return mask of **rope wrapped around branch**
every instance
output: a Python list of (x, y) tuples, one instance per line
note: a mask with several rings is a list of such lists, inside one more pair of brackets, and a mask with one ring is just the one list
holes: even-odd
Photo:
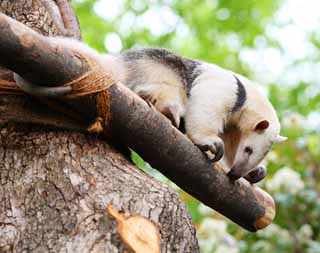
[(92, 94), (96, 94), (96, 104), (97, 116), (94, 123), (89, 126), (87, 130), (92, 133), (102, 133), (107, 136), (108, 131), (108, 127), (110, 120), (111, 116), (110, 111), (110, 97), (107, 89), (111, 87), (115, 82), (101, 65), (97, 62), (89, 57), (81, 55), (87, 63), (89, 67), (89, 70), (77, 79), (67, 83), (63, 85), (72, 88), (70, 93), (64, 96), (66, 98), (72, 98), (91, 95)]
[[(115, 82), (101, 65), (97, 62), (89, 57), (81, 55), (83, 59), (89, 66), (88, 71), (78, 78), (62, 85), (61, 87), (71, 87), (70, 92), (60, 97), (65, 98), (74, 98), (86, 96), (96, 94), (96, 104), (97, 116), (94, 122), (87, 128), (88, 132), (93, 133), (101, 133), (106, 135), (108, 131), (108, 126), (110, 119), (110, 98), (107, 89), (111, 87)], [(14, 82), (4, 80), (0, 80), (0, 94), (9, 95), (22, 95), (26, 93)]]

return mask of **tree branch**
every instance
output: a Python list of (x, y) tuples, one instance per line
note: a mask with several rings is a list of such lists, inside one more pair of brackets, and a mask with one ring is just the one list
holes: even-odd
[(55, 0), (56, 3), (60, 11), (63, 22), (66, 35), (68, 35), (78, 39), (81, 39), (81, 32), (79, 28), (79, 23), (77, 18), (71, 5), (71, 1), (67, 0)]
[[(175, 128), (171, 124), (166, 118), (152, 108), (140, 98), (125, 87), (120, 84), (111, 86), (108, 90), (110, 101), (111, 125), (112, 135), (135, 150), (147, 161), (183, 189), (207, 205), (213, 208), (248, 230), (255, 231), (268, 225), (272, 222), (275, 212), (274, 201), (267, 193), (243, 180), (233, 182), (219, 169), (207, 160), (206, 156), (188, 139)], [(24, 77), (35, 84), (41, 85), (57, 85), (72, 81), (87, 71), (88, 67), (77, 54), (61, 46), (57, 47), (52, 45), (47, 39), (18, 22), (0, 13), (0, 64)], [(92, 109), (92, 116), (97, 113)], [(41, 80), (49, 81), (44, 84)]]

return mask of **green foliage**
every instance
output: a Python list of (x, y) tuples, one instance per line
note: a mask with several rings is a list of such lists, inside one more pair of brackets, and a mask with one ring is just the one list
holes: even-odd
[[(88, 44), (102, 52), (112, 48), (105, 48), (104, 40), (111, 32), (120, 38), (123, 49), (143, 46), (166, 47), (186, 56), (214, 63), (253, 78), (261, 67), (267, 70), (273, 64), (280, 63), (276, 61), (264, 63), (264, 57), (260, 58), (261, 64), (248, 64), (249, 58), (243, 55), (249, 48), (256, 57), (260, 51), (266, 52), (270, 48), (280, 53), (280, 62), (286, 62), (284, 70), (276, 80), (277, 84), (269, 84), (265, 86), (271, 101), (279, 114), (283, 128), (282, 134), (290, 138), (286, 143), (276, 145), (268, 156), (268, 177), (262, 185), (274, 196), (277, 203), (277, 216), (274, 224), (257, 234), (251, 234), (223, 219), (216, 213), (209, 212), (199, 202), (180, 190), (181, 196), (190, 211), (198, 230), (202, 251), (211, 253), (230, 252), (285, 253), (302, 252), (313, 253), (320, 252), (320, 169), (320, 113), (320, 82), (314, 78), (317, 74), (316, 67), (320, 57), (319, 52), (320, 38), (319, 25), (312, 30), (302, 32), (309, 47), (315, 49), (311, 55), (306, 53), (298, 59), (286, 54), (287, 49), (280, 39), (281, 32), (275, 36), (271, 31), (285, 29), (287, 25), (294, 24), (292, 20), (284, 21), (276, 15), (284, 3), (299, 0), (275, 0), (271, 1), (241, 0), (157, 0), (149, 1), (135, 0), (107, 1), (80, 0), (72, 2), (79, 17), (84, 39)], [(132, 154), (133, 160), (139, 167), (166, 182), (171, 183), (155, 171), (135, 153)], [(310, 71), (309, 76), (302, 75), (305, 71), (305, 66), (316, 69)], [(281, 77), (287, 74), (292, 77), (290, 82), (283, 81)], [(313, 0), (305, 0), (310, 4)], [(102, 2), (109, 3), (103, 6)]]

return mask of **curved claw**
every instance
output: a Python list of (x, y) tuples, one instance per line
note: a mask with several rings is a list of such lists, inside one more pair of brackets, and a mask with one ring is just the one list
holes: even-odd
[(179, 128), (180, 122), (180, 116), (178, 107), (174, 105), (167, 105), (160, 109), (160, 112), (166, 116), (172, 123), (176, 128)]
[(211, 160), (212, 162), (216, 162), (220, 160), (223, 157), (224, 153), (224, 148), (223, 144), (219, 143), (214, 143), (216, 152), (214, 153), (215, 155), (216, 156), (212, 159)]
[(259, 182), (265, 178), (267, 174), (266, 168), (262, 166), (256, 168), (244, 177), (246, 179), (252, 184)]
[(224, 146), (223, 142), (214, 142), (213, 144), (207, 145), (209, 144), (201, 145), (197, 145), (201, 151), (205, 151), (203, 152), (210, 151), (213, 155), (214, 153), (214, 158), (210, 159), (211, 162), (216, 162), (220, 160), (223, 157), (224, 153)]

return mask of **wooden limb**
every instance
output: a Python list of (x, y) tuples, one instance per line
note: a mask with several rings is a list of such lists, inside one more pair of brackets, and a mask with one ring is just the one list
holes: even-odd
[[(246, 180), (230, 181), (218, 166), (211, 163), (201, 151), (185, 136), (175, 128), (171, 124), (164, 116), (154, 110), (144, 101), (125, 87), (120, 84), (111, 86), (108, 90), (110, 100), (111, 128), (113, 137), (117, 138), (135, 150), (147, 161), (183, 189), (207, 205), (213, 208), (248, 230), (253, 231), (263, 228), (271, 223), (275, 214), (274, 200), (265, 192), (257, 187), (250, 185)], [(61, 46), (57, 47), (50, 45), (46, 39), (27, 28), (23, 25), (3, 15), (0, 15), (0, 64), (14, 71), (36, 84), (41, 84), (40, 80), (50, 80), (50, 84), (60, 84), (71, 81), (87, 71), (87, 65), (83, 64), (81, 56), (74, 54)], [(10, 56), (11, 60), (6, 58)]]
[(81, 39), (80, 29), (78, 24), (77, 19), (72, 10), (70, 0), (14, 0), (16, 1), (8, 0), (0, 0), (0, 12), (5, 14), (25, 24), (40, 33), (47, 36), (62, 36), (73, 37), (77, 39)]
[(55, 0), (60, 11), (61, 16), (63, 21), (65, 30), (66, 30), (68, 35), (72, 37), (76, 38), (80, 40), (81, 38), (81, 32), (79, 28), (79, 23), (77, 18), (71, 5), (71, 1), (67, 0)]
[[(1, 65), (18, 73), (26, 79), (31, 81), (35, 84), (50, 86), (51, 85), (56, 85), (67, 82), (76, 78), (86, 71), (88, 67), (80, 56), (63, 48), (55, 45), (49, 44), (47, 39), (33, 30), (1, 13), (0, 16), (0, 30), (1, 36), (0, 40), (1, 50), (0, 65)], [(43, 79), (48, 82), (43, 83)]]

